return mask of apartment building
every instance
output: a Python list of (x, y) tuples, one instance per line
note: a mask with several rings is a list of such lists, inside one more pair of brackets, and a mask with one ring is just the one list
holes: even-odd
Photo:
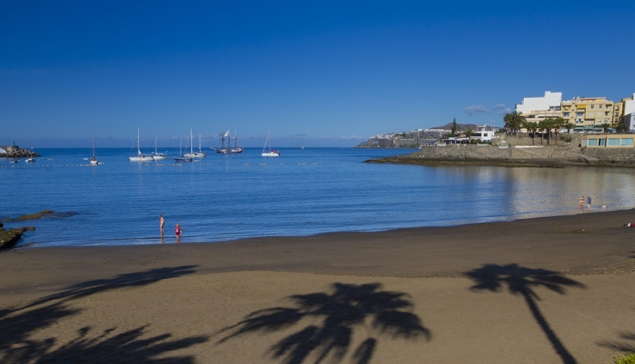
[(545, 91), (545, 95), (541, 97), (534, 97), (524, 98), (521, 104), (515, 105), (515, 111), (524, 115), (528, 114), (534, 111), (542, 110), (559, 111), (562, 98), (562, 92), (557, 92)]
[(616, 111), (619, 107), (621, 118), (621, 122), (626, 126), (627, 130), (632, 131), (630, 132), (635, 132), (635, 94), (630, 98), (623, 98), (620, 102), (616, 102)]
[(618, 113), (616, 118), (615, 103), (603, 97), (578, 97), (571, 100), (562, 101), (561, 108), (562, 118), (576, 126), (590, 126), (606, 124), (615, 125), (620, 122), (620, 118), (621, 114)]

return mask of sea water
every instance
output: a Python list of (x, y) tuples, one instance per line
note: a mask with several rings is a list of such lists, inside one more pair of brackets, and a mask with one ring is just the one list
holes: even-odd
[[(282, 148), (279, 158), (263, 158), (259, 148), (248, 148), (240, 155), (220, 155), (210, 151), (206, 158), (190, 163), (175, 163), (173, 159), (151, 162), (129, 162), (127, 149), (97, 149), (97, 155), (102, 165), (88, 166), (89, 149), (42, 149), (36, 162), (12, 164), (0, 158), (0, 220), (49, 209), (61, 214), (38, 220), (5, 223), (6, 227), (35, 226), (36, 230), (25, 234), (19, 246), (45, 247), (50, 246), (157, 244), (162, 242), (159, 232), (159, 213), (164, 216), (166, 223), (164, 242), (174, 243), (174, 225), (179, 222), (183, 229), (182, 242), (213, 242), (265, 236), (301, 236), (340, 231), (379, 231), (410, 227), (443, 226), (579, 213), (578, 202), (581, 195), (593, 197), (593, 211), (598, 211), (604, 203), (608, 210), (632, 208), (635, 204), (635, 186), (632, 182), (634, 172), (630, 169), (604, 168), (423, 167), (419, 166), (363, 163), (367, 159), (403, 154), (413, 150), (334, 148)], [(169, 150), (170, 156), (176, 156), (179, 151)]]

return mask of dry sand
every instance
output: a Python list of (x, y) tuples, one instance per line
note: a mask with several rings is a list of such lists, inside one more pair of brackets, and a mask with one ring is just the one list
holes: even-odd
[(405, 229), (379, 233), (342, 233), (296, 238), (271, 238), (222, 243), (116, 247), (20, 249), (0, 254), (0, 363), (46, 362), (247, 363), (312, 363), (317, 362), (372, 363), (612, 363), (612, 356), (635, 348), (635, 229), (621, 227), (625, 222), (635, 222), (635, 211), (629, 210), (442, 228)]

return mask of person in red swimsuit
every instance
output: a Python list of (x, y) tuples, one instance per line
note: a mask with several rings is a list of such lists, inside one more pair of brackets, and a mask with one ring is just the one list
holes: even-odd
[(175, 229), (175, 234), (177, 243), (181, 242), (180, 241), (180, 238), (182, 233), (182, 229), (178, 223), (177, 222)]

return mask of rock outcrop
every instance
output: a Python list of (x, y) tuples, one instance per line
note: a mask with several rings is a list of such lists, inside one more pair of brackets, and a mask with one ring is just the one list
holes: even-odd
[(21, 238), (25, 231), (32, 231), (36, 229), (33, 227), (25, 227), (13, 228), (8, 230), (4, 230), (3, 223), (0, 223), (0, 250), (8, 249), (14, 247)]

